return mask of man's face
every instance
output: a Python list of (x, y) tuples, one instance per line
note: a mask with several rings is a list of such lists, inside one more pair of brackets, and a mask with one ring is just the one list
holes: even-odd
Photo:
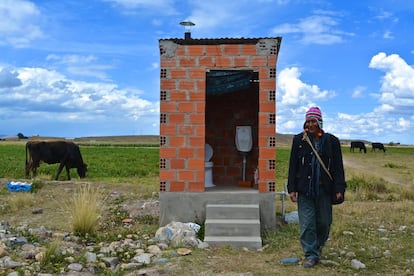
[(315, 118), (308, 118), (305, 123), (305, 125), (311, 135), (315, 135), (320, 132), (320, 130), (318, 122)]

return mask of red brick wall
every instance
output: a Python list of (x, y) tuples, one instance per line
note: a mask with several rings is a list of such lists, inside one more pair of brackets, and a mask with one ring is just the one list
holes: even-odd
[[(237, 151), (234, 143), (236, 125), (253, 125), (253, 148), (248, 157), (247, 180), (253, 180), (254, 169), (259, 168), (259, 184), (258, 188), (260, 192), (270, 192), (275, 190), (275, 110), (276, 62), (281, 38), (269, 38), (267, 39), (252, 39), (224, 40), (160, 40), (161, 65), (160, 80), (160, 192), (204, 192), (204, 146), (206, 142), (212, 145), (214, 152), (213, 182), (217, 185), (231, 185), (236, 186), (242, 175), (242, 156)], [(209, 70), (247, 70), (257, 72), (259, 82), (247, 90), (215, 96), (206, 96), (206, 75)]]

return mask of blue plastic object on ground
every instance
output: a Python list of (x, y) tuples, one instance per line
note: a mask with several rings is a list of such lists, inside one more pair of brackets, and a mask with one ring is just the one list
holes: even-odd
[(32, 188), (31, 183), (21, 182), (16, 182), (12, 181), (8, 183), (7, 182), (7, 187), (9, 191), (13, 192), (26, 191), (31, 191)]

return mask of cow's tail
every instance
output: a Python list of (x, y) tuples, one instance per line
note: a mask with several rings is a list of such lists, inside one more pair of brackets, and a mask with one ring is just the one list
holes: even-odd
[(27, 142), (25, 148), (25, 177), (28, 178), (29, 174), (29, 164), (28, 164), (30, 160), (31, 156), (30, 155), (30, 151), (28, 150), (29, 146), (29, 142)]
[(26, 157), (25, 160), (25, 165), (27, 168), (28, 162), (28, 143), (26, 143), (25, 150), (25, 154), (26, 152), (25, 157)]

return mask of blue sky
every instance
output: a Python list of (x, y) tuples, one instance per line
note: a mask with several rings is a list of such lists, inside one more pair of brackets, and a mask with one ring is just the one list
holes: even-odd
[(277, 133), (297, 133), (301, 131), (306, 110), (311, 106), (318, 105), (323, 111), (324, 129), (343, 139), (365, 139), (371, 141), (414, 144), (414, 38), (412, 31), (414, 24), (414, 1), (400, 0), (331, 1), (325, 0), (258, 0), (254, 1), (184, 0), (35, 0), (0, 0), (0, 135), (15, 135), (20, 132), (27, 136), (37, 135), (67, 137), (159, 134), (159, 39), (183, 38), (184, 28), (178, 23), (188, 19), (196, 24), (191, 30), (192, 38), (228, 38), (283, 37), (277, 67)]

